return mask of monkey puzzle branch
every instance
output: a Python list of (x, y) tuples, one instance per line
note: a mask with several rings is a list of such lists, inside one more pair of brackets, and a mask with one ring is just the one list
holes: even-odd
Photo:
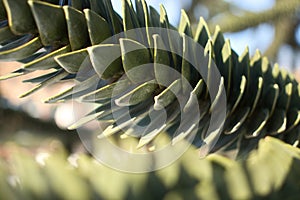
[[(223, 32), (237, 32), (243, 30), (247, 28), (256, 26), (262, 23), (272, 21), (276, 21), (281, 18), (284, 17), (288, 17), (294, 15), (298, 12), (299, 12), (300, 6), (300, 1), (298, 0), (291, 0), (287, 1), (281, 1), (277, 3), (276, 4), (273, 8), (269, 10), (256, 13), (249, 12), (242, 16), (229, 16), (223, 17), (223, 20), (218, 21), (217, 24), (219, 24)], [(216, 23), (213, 23), (208, 25), (212, 31), (216, 25)]]

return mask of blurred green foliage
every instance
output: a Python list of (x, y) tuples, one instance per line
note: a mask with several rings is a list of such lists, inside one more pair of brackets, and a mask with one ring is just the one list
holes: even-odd
[(299, 189), (300, 185), (300, 150), (274, 138), (268, 137), (259, 141), (259, 148), (251, 153), (246, 160), (234, 161), (223, 156), (212, 154), (203, 159), (198, 159), (197, 150), (191, 148), (176, 162), (165, 168), (154, 172), (139, 174), (135, 174), (120, 172), (103, 165), (85, 154), (73, 154), (68, 156), (63, 147), (57, 141), (52, 149), (33, 152), (11, 143), (1, 146), (0, 173), (0, 199), (96, 199), (217, 199), (296, 199), (300, 197)]

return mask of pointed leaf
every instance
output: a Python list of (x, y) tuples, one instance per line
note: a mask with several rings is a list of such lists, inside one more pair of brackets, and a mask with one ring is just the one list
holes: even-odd
[(102, 0), (98, 0), (96, 1), (89, 1), (91, 6), (91, 10), (88, 11), (90, 11), (98, 15), (98, 16), (102, 16), (102, 17), (106, 18), (108, 17), (107, 12), (104, 1)]
[(44, 81), (50, 78), (51, 77), (52, 77), (58, 74), (59, 73), (58, 71), (54, 71), (54, 72), (47, 73), (43, 75), (36, 77), (24, 80), (21, 82), (27, 83), (25, 82), (34, 83), (39, 83)]
[(207, 45), (208, 39), (209, 41), (210, 33), (208, 27), (203, 17), (200, 17), (200, 18), (197, 28), (194, 38), (195, 41), (199, 43), (202, 47), (205, 47), (206, 43)]
[(157, 85), (156, 81), (148, 81), (136, 87), (136, 88), (120, 97), (117, 99), (115, 101), (118, 106), (129, 106), (138, 104), (152, 97), (154, 92), (157, 87)]
[(179, 79), (175, 81), (167, 88), (158, 95), (154, 97), (155, 102), (154, 105), (154, 109), (156, 110), (160, 110), (167, 107), (169, 105), (176, 99), (176, 95), (181, 91), (181, 82)]
[(151, 120), (150, 124), (147, 127), (142, 134), (142, 136), (139, 141), (137, 148), (140, 148), (148, 144), (152, 141), (153, 141), (155, 137), (156, 137), (161, 133), (162, 133), (167, 126), (171, 123), (171, 119), (174, 118), (179, 111), (177, 110), (173, 110), (170, 112), (167, 113), (171, 116), (166, 120), (168, 121), (164, 121), (164, 119), (166, 114), (163, 110), (162, 112), (158, 111), (159, 112), (151, 110), (152, 113), (149, 114), (156, 117), (155, 118)]
[(35, 33), (36, 31), (36, 26), (29, 5), (27, 4), (27, 0), (4, 0), (3, 2), (6, 10), (7, 12), (8, 22), (11, 30), (14, 34), (19, 35), (25, 34), (28, 33)]
[(75, 98), (79, 96), (85, 95), (90, 92), (95, 90), (96, 87), (99, 83), (99, 78), (96, 73), (95, 75), (92, 76), (70, 88), (45, 100), (46, 103), (55, 103), (66, 99)]
[(148, 26), (149, 21), (148, 8), (146, 3), (145, 0), (135, 0), (136, 13), (137, 17), (138, 20), (141, 27), (146, 27), (146, 23)]
[(261, 131), (264, 127), (269, 117), (269, 112), (267, 109), (263, 109), (258, 111), (253, 114), (253, 119), (255, 119), (256, 120), (248, 119), (247, 126), (247, 130), (245, 134), (245, 137), (248, 138), (257, 137), (260, 133)]
[(194, 66), (192, 65), (196, 65), (196, 60), (194, 56), (193, 50), (194, 48), (194, 44), (193, 40), (189, 39), (191, 38), (183, 34), (183, 51), (182, 60), (181, 73), (183, 78), (182, 82), (183, 86), (183, 92), (191, 92), (187, 90), (192, 87), (198, 82), (195, 81), (199, 80), (200, 77), (199, 72), (195, 68), (198, 66)]
[(114, 44), (100, 44), (102, 45), (97, 45), (87, 48), (90, 58), (91, 61), (94, 68), (94, 69), (102, 79), (107, 79), (120, 76), (120, 75), (122, 71), (121, 59), (120, 58), (121, 54), (120, 45)]
[(87, 29), (87, 23), (85, 17), (83, 13), (69, 6), (63, 6), (64, 13), (66, 18), (68, 32), (68, 36), (70, 44), (72, 51), (76, 50), (81, 49), (89, 45), (90, 41), (89, 42), (89, 37)]
[(287, 130), (285, 131), (289, 131), (293, 128), (299, 124), (300, 120), (300, 111), (296, 110), (298, 109), (292, 108), (289, 112), (288, 110), (287, 117)]
[(242, 76), (241, 82), (240, 85), (240, 91), (239, 91), (237, 99), (234, 101), (234, 105), (232, 107), (230, 111), (230, 113), (233, 113), (239, 104), (244, 94), (246, 89), (247, 81), (245, 77), (246, 76)]
[(103, 0), (104, 2), (108, 18), (106, 19), (108, 22), (109, 25), (110, 23), (112, 35), (120, 33), (122, 30), (122, 22), (120, 18), (116, 12), (113, 9), (111, 0)]
[(40, 34), (41, 40), (44, 46), (48, 46), (52, 45), (57, 46), (65, 45), (69, 43), (68, 39), (67, 26), (64, 14), (62, 7), (40, 1), (35, 1), (29, 0), (28, 3), (30, 6), (36, 23)]
[(216, 58), (221, 58), (221, 54), (220, 56), (223, 47), (225, 43), (225, 40), (223, 35), (219, 26), (216, 26), (215, 31), (213, 37), (213, 43), (214, 51), (216, 55)]
[(128, 90), (128, 89), (130, 86), (131, 85), (129, 80), (127, 79), (123, 79), (111, 84), (107, 85), (96, 90), (82, 97), (82, 100), (87, 102), (90, 101), (94, 102), (95, 101), (106, 99), (110, 99), (116, 97), (116, 96), (121, 94)]
[(254, 100), (252, 105), (251, 110), (249, 115), (253, 115), (252, 114), (254, 111), (256, 107), (262, 92), (263, 81), (262, 77), (259, 77), (257, 84), (257, 92), (256, 92)]
[(229, 122), (228, 121), (226, 125), (225, 123), (226, 130), (223, 132), (226, 134), (231, 134), (237, 131), (243, 124), (246, 120), (250, 111), (250, 109), (249, 107), (245, 107), (237, 112), (233, 115), (231, 116), (233, 117), (228, 118)]
[(289, 106), (291, 100), (292, 90), (293, 86), (292, 83), (290, 83), (286, 85), (284, 86), (286, 87), (282, 88), (282, 92), (279, 95), (278, 101), (277, 103), (277, 107), (282, 108), (285, 110), (287, 110)]
[(59, 74), (44, 81), (39, 84), (27, 92), (21, 95), (20, 98), (22, 98), (26, 97), (35, 92), (45, 87), (58, 82), (63, 78), (68, 75), (68, 73), (64, 71), (61, 71)]
[(192, 32), (190, 22), (188, 17), (185, 11), (182, 8), (181, 12), (181, 16), (179, 25), (178, 30), (178, 32), (182, 34), (183, 33), (190, 37), (192, 37)]
[[(143, 82), (147, 80), (151, 80), (154, 76), (154, 73), (152, 67), (145, 64), (152, 63), (151, 60), (149, 50), (143, 45), (133, 40), (129, 39), (120, 39), (120, 44), (121, 48), (123, 65), (125, 72), (130, 80), (134, 82)], [(145, 70), (149, 70), (146, 73)]]
[(172, 80), (168, 80), (171, 78), (170, 75), (168, 68), (165, 67), (168, 67), (170, 65), (170, 61), (168, 52), (161, 37), (158, 34), (154, 34), (156, 35), (153, 35), (154, 43), (154, 70), (155, 76), (157, 83), (162, 85), (165, 86), (170, 85)]
[[(153, 43), (152, 38), (149, 32), (149, 27), (151, 27), (150, 17), (149, 15), (148, 6), (145, 0), (135, 0), (136, 2), (136, 8), (137, 16), (139, 21), (140, 27), (145, 27), (146, 31), (146, 36), (145, 40), (147, 40), (148, 44), (149, 47), (153, 47)], [(152, 54), (152, 51), (151, 52)]]
[(131, 0), (122, 0), (122, 10), (123, 18), (124, 30), (126, 31), (132, 29), (138, 28), (140, 27), (139, 24), (138, 19), (134, 10), (130, 2), (129, 1)]
[(261, 99), (265, 99), (263, 100), (262, 100), (264, 105), (270, 110), (270, 115), (272, 115), (274, 111), (278, 100), (279, 94), (279, 88), (277, 84), (275, 84), (271, 86), (267, 89), (265, 96)]
[(210, 109), (211, 110), (209, 110), (211, 114), (214, 110), (219, 109), (219, 107), (218, 107), (220, 102), (223, 100), (222, 97), (223, 96), (227, 95), (226, 94), (224, 90), (223, 91), (224, 85), (224, 79), (222, 76), (219, 84), (217, 95), (216, 93), (215, 97), (213, 97)]
[(67, 53), (67, 52), (71, 51), (70, 46), (65, 46), (61, 48), (45, 55), (39, 58), (35, 59), (31, 62), (22, 65), (22, 69), (23, 68), (27, 70), (33, 70), (31, 71), (38, 70), (46, 70), (57, 66), (57, 64), (54, 59), (54, 57), (58, 55)]
[(92, 10), (86, 9), (84, 11), (88, 29), (89, 36), (92, 45), (96, 45), (99, 44), (111, 36), (111, 31), (109, 25), (106, 20), (99, 15), (98, 15), (94, 12)]
[(123, 132), (124, 128), (125, 128), (133, 123), (134, 123), (135, 118), (131, 118), (131, 119), (122, 123), (115, 125), (117, 124), (114, 124), (107, 126), (103, 132), (99, 135), (98, 136), (97, 138), (102, 139), (104, 137), (108, 137), (114, 134), (121, 132)]
[(160, 16), (158, 12), (157, 13), (156, 9), (151, 6), (149, 6), (150, 14), (150, 22), (151, 26), (156, 27), (160, 27)]
[(16, 77), (21, 76), (28, 73), (29, 72), (24, 71), (24, 69), (19, 69), (15, 71), (5, 75), (1, 76), (0, 77), (0, 81), (10, 79)]
[(86, 49), (82, 49), (82, 50), (75, 51), (56, 56), (55, 59), (56, 62), (69, 73), (74, 74), (78, 72), (84, 61), (88, 59), (88, 53)]
[(91, 114), (92, 115), (88, 115), (82, 118), (68, 127), (68, 130), (74, 130), (80, 127), (81, 127), (86, 124), (96, 119), (104, 113), (104, 111), (100, 111), (102, 112)]
[(230, 89), (232, 82), (231, 84), (232, 74), (232, 64), (233, 66), (232, 54), (231, 50), (230, 41), (228, 40), (226, 40), (224, 45), (222, 49), (222, 54), (223, 64), (222, 68), (219, 68), (221, 74), (225, 79), (225, 84), (227, 95), (230, 96)]
[[(239, 56), (238, 60), (240, 64), (240, 68), (241, 66), (243, 70), (243, 74), (246, 78), (247, 81), (250, 77), (250, 71), (249, 64), (250, 60), (249, 55), (249, 49), (250, 48), (246, 47), (242, 55)], [(249, 84), (247, 84), (247, 91), (249, 87)]]
[(269, 120), (268, 127), (268, 133), (271, 135), (276, 135), (281, 133), (286, 130), (287, 120), (285, 110), (281, 109), (275, 109), (275, 110), (272, 116)]
[[(3, 49), (5, 48), (0, 48), (0, 60), (10, 61), (15, 60), (20, 60), (26, 58), (30, 56), (43, 47), (40, 41), (40, 39), (41, 38), (37, 37), (35, 38), (34, 38), (28, 42), (22, 45), (12, 49), (6, 50)], [(1, 51), (2, 50), (4, 51)]]

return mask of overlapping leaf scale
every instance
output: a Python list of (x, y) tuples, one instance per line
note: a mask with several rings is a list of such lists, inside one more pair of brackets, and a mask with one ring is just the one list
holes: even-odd
[[(193, 33), (188, 17), (182, 9), (179, 27), (176, 28), (170, 24), (165, 10), (162, 5), (159, 13), (153, 8), (148, 6), (144, 0), (135, 0), (135, 11), (131, 1), (122, 0), (122, 18), (113, 9), (110, 0), (89, 1), (85, 0), (67, 1), (50, 0), (46, 1), (30, 0), (2, 0), (0, 7), (0, 40), (1, 44), (0, 53), (0, 60), (17, 60), (24, 63), (20, 69), (0, 78), (5, 79), (23, 75), (38, 70), (46, 70), (44, 75), (27, 80), (27, 82), (37, 83), (36, 87), (22, 96), (26, 96), (48, 85), (65, 80), (76, 79), (76, 85), (62, 93), (50, 98), (45, 102), (56, 102), (76, 98), (86, 102), (98, 102), (100, 106), (77, 123), (73, 124), (70, 128), (75, 128), (93, 119), (110, 119), (111, 125), (105, 133), (109, 135), (113, 133), (123, 133), (118, 129), (111, 129), (123, 118), (113, 119), (111, 115), (112, 110), (120, 110), (124, 107), (129, 107), (134, 116), (131, 123), (122, 122), (122, 129), (133, 134), (137, 130), (134, 123), (149, 121), (149, 113), (158, 111), (164, 108), (168, 111), (168, 118), (165, 123), (161, 124), (156, 127), (158, 131), (154, 133), (151, 128), (140, 133), (142, 144), (146, 145), (161, 132), (168, 132), (171, 136), (180, 122), (180, 107), (176, 96), (185, 96), (188, 100), (191, 95), (196, 95), (201, 113), (196, 130), (186, 130), (182, 134), (182, 139), (194, 131), (198, 132), (194, 144), (201, 146), (206, 135), (212, 110), (220, 99), (209, 99), (208, 83), (223, 84), (227, 97), (227, 111), (225, 125), (219, 140), (212, 151), (227, 148), (227, 149), (238, 148), (241, 157), (257, 146), (257, 140), (268, 135), (272, 135), (295, 145), (299, 144), (300, 96), (300, 87), (293, 77), (283, 69), (279, 69), (277, 63), (272, 67), (268, 61), (259, 51), (250, 59), (248, 47), (240, 57), (231, 48), (229, 40), (224, 39), (223, 34), (218, 26), (211, 35), (204, 20), (200, 18), (197, 28)], [(208, 58), (207, 68), (206, 83), (203, 78), (187, 59), (190, 54), (195, 61), (200, 56)], [(160, 65), (166, 65), (178, 71), (193, 88), (192, 92), (188, 92), (187, 87), (180, 79), (168, 81), (168, 72)], [(164, 36), (157, 33), (151, 34), (150, 27), (158, 27), (178, 31), (181, 37), (175, 40), (169, 35)], [(211, 80), (209, 66), (212, 61), (216, 64), (222, 76), (222, 80)], [(110, 40), (103, 43), (106, 39), (123, 31), (133, 30), (137, 29), (130, 34), (126, 31), (120, 40)], [(146, 73), (134, 67), (153, 62), (153, 68)], [(205, 50), (205, 55), (201, 55), (193, 49), (196, 43), (200, 44)], [(182, 56), (174, 53), (173, 49), (180, 49)], [(187, 37), (191, 37), (195, 43), (188, 42)], [(147, 32), (143, 32), (136, 28), (145, 28)], [(105, 106), (110, 102), (115, 102), (110, 107)], [(107, 58), (116, 56), (112, 61)]]

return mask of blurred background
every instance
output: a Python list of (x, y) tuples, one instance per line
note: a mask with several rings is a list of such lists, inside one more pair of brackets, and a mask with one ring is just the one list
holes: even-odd
[[(247, 45), (251, 56), (258, 49), (274, 63), (279, 63), (279, 65), (295, 75), (298, 80), (300, 76), (300, 10), (295, 9), (300, 5), (300, 0), (246, 0), (242, 1), (236, 0), (148, 0), (147, 3), (158, 10), (160, 3), (164, 5), (168, 13), (170, 22), (174, 25), (178, 25), (180, 18), (180, 10), (183, 9), (188, 13), (193, 28), (196, 28), (198, 21), (201, 15), (207, 22), (210, 28), (211, 33), (213, 33), (215, 25), (219, 25), (226, 38), (230, 39), (232, 47), (238, 54), (242, 53)], [(0, 143), (9, 141), (13, 141), (25, 146), (39, 146), (45, 142), (49, 144), (57, 140), (67, 145), (70, 149), (79, 147), (73, 144), (79, 141), (76, 132), (67, 131), (66, 127), (75, 121), (72, 109), (72, 103), (66, 103), (55, 105), (43, 104), (44, 99), (51, 96), (59, 91), (63, 91), (70, 83), (51, 86), (30, 96), (23, 99), (18, 97), (23, 93), (35, 86), (21, 81), (27, 77), (22, 77), (0, 82)], [(14, 62), (10, 63), (0, 63), (0, 75), (5, 75), (21, 66), (19, 63)], [(120, 13), (121, 7), (120, 0), (112, 0), (115, 9)]]

